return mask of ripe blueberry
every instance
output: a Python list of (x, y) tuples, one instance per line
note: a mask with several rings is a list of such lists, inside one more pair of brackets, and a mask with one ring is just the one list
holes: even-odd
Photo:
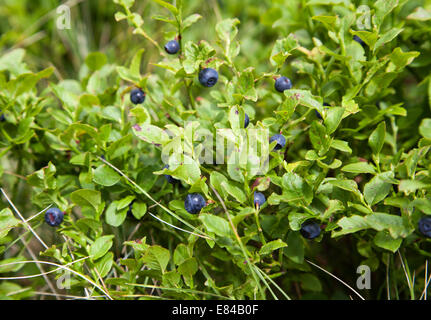
[(278, 150), (282, 149), (285, 145), (286, 144), (286, 140), (284, 136), (280, 134), (275, 134), (277, 135), (272, 136), (269, 141), (271, 144), (274, 141), (278, 142), (277, 143), (273, 150)]
[(133, 104), (142, 104), (145, 100), (145, 92), (138, 88), (134, 89), (133, 89), (130, 94), (130, 99)]
[(134, 217), (133, 215), (132, 208), (133, 210), (133, 205), (135, 201), (135, 198), (129, 205), (129, 210), (128, 208), (127, 215), (130, 217)]
[(55, 207), (47, 210), (45, 214), (45, 220), (50, 226), (54, 227), (58, 226), (63, 222), (64, 214), (59, 208), (55, 208)]
[(363, 46), (363, 47), (367, 45), (366, 44), (359, 36), (355, 35), (353, 38), (353, 40), (357, 42)]
[(249, 124), (249, 116), (245, 113), (245, 114), (244, 128), (247, 128)]
[(301, 226), (300, 232), (303, 237), (307, 239), (313, 239), (319, 236), (321, 232), (320, 225), (314, 222), (304, 222)]
[[(165, 179), (171, 184), (173, 184), (177, 182), (178, 182), (180, 181), (174, 178), (170, 175), (164, 175)], [(169, 169), (169, 165), (166, 165), (162, 168), (165, 169)]]
[(4, 122), (5, 121), (5, 117), (4, 114), (1, 114), (0, 117), (0, 122)]
[(202, 208), (206, 206), (206, 202), (202, 195), (197, 193), (187, 194), (184, 204), (186, 211), (192, 214), (196, 214), (200, 212)]
[(170, 40), (164, 47), (165, 51), (169, 54), (175, 54), (179, 51), (180, 47), (180, 46), (177, 40)]
[(215, 85), (217, 83), (218, 79), (218, 72), (215, 70), (211, 68), (204, 68), (206, 69), (202, 69), (199, 74), (199, 80), (202, 85), (206, 87), (211, 87)]
[(431, 218), (430, 216), (426, 216), (421, 218), (418, 223), (418, 228), (421, 233), (426, 237), (431, 238)]
[(266, 201), (266, 199), (263, 193), (259, 192), (254, 192), (254, 203), (255, 207), (257, 204), (260, 208)]
[(282, 77), (277, 78), (275, 82), (275, 89), (280, 92), (282, 92), (285, 90), (291, 89), (292, 88), (292, 84), (290, 79), (284, 76), (280, 76)]

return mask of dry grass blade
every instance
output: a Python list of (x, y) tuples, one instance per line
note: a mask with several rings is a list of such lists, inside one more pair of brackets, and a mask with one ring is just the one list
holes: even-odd
[(169, 214), (199, 234), (199, 238), (200, 237), (207, 239), (211, 239), (211, 237), (210, 237), (199, 230), (190, 224), (179, 217), (174, 213), (170, 210), (158, 202), (135, 182), (126, 175), (120, 170), (110, 163), (104, 159), (100, 157), (98, 157), (98, 159), (113, 169), (122, 176), (133, 185), (147, 197), (157, 205), (160, 207)]
[(306, 261), (312, 265), (316, 267), (326, 273), (340, 282), (352, 291), (360, 298), (363, 300), (365, 300), (358, 292), (342, 280), (337, 277), (328, 271), (310, 261), (306, 259), (304, 260)]
[[(105, 289), (86, 276), (78, 272), (63, 265), (60, 265), (52, 262), (42, 261), (21, 261), (17, 262), (14, 262), (2, 265), (4, 266), (9, 265), (23, 264), (36, 263), (50, 265), (58, 267), (59, 269), (63, 269), (72, 273), (83, 279), (91, 284), (100, 290), (109, 300), (113, 300), (113, 299)], [(85, 257), (78, 260), (74, 261), (75, 262), (86, 259), (89, 257)]]
[(17, 214), (24, 224), (32, 233), (44, 247), (46, 249), (48, 249), (48, 247), (45, 243), (38, 235), (33, 229), (27, 222), (16, 207), (15, 206), (9, 198), (3, 189), (4, 188), (0, 188), (0, 190), (3, 194), (4, 195), (8, 202)]

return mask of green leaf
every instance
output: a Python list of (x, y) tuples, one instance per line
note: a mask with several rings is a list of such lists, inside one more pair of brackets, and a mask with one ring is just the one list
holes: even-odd
[(375, 155), (379, 154), (383, 146), (385, 140), (386, 128), (385, 122), (381, 122), (377, 127), (372, 133), (369, 138), (368, 142), (372, 150)]
[(308, 274), (301, 274), (299, 278), (300, 283), (303, 290), (318, 292), (322, 291), (322, 286), (319, 279), (315, 276), (311, 274), (307, 273)]
[(222, 183), (227, 183), (228, 181), (228, 179), (222, 174), (216, 171), (212, 171), (210, 175), (210, 182), (212, 186), (216, 189), (223, 198), (225, 198), (227, 194), (224, 188), (222, 188)]
[(230, 228), (228, 221), (227, 221), (223, 218), (219, 217), (215, 215), (209, 214), (204, 213), (199, 216), (199, 220), (203, 223), (207, 231), (215, 234), (222, 237), (229, 237), (233, 236), (233, 232)]
[(239, 202), (241, 203), (245, 203), (247, 199), (245, 194), (241, 189), (226, 181), (224, 181), (221, 183), (221, 187), (229, 194), (233, 197)]
[(26, 264), (18, 263), (26, 260), (28, 260), (21, 256), (17, 256), (19, 257), (15, 257), (6, 259), (2, 259), (0, 262), (0, 273), (5, 273), (16, 272), (20, 270)]
[(97, 210), (101, 203), (101, 195), (99, 191), (87, 189), (81, 189), (71, 193), (70, 197), (73, 202), (81, 207), (90, 206), (94, 207)]
[(118, 173), (109, 167), (105, 165), (100, 165), (99, 167), (95, 169), (93, 179), (94, 182), (101, 185), (106, 186), (112, 186), (119, 182), (121, 177)]
[(294, 262), (300, 264), (302, 264), (304, 259), (304, 250), (302, 237), (301, 237), (299, 232), (297, 231), (290, 231), (288, 235), (287, 242), (287, 247), (283, 248), (283, 254), (285, 255)]
[[(422, 120), (421, 123), (419, 127), (419, 132), (424, 138), (431, 139), (431, 120), (430, 118), (426, 118)], [(431, 80), (429, 82), (430, 84), (429, 88), (431, 88), (431, 81)], [(431, 89), (430, 90), (430, 98), (431, 96)]]
[(431, 12), (427, 10), (426, 10), (422, 7), (417, 7), (414, 12), (408, 15), (407, 18), (408, 20), (412, 20), (425, 21), (431, 20)]
[(386, 172), (377, 175), (370, 180), (364, 187), (364, 196), (366, 201), (369, 205), (373, 205), (383, 200), (389, 193), (392, 189), (392, 184), (387, 182), (388, 179), (393, 178), (394, 174), (393, 172)]
[(431, 186), (431, 184), (428, 184), (418, 180), (401, 180), (399, 184), (399, 188), (398, 188), (400, 192), (404, 192), (407, 194), (415, 192), (416, 190), (421, 189), (430, 188)]
[(415, 51), (407, 52), (403, 52), (401, 48), (397, 46), (397, 49), (396, 47), (390, 56), (391, 62), (395, 67), (397, 71), (412, 63), (414, 59), (420, 55), (420, 52)]
[(366, 162), (359, 162), (355, 163), (352, 163), (344, 166), (341, 170), (345, 172), (357, 173), (360, 174), (365, 173), (369, 173), (373, 174), (376, 173), (376, 170), (374, 166)]
[(334, 149), (344, 152), (348, 153), (352, 153), (352, 149), (349, 146), (347, 141), (340, 140), (334, 139), (331, 142), (331, 147)]
[(331, 141), (329, 136), (328, 136), (326, 128), (319, 122), (315, 121), (314, 120), (310, 127), (309, 134), (310, 140), (315, 150), (318, 151), (319, 156), (323, 156), (328, 150), (331, 145)]
[(312, 189), (307, 182), (302, 179), (302, 177), (295, 173), (289, 172), (283, 175), (282, 182), (283, 192), (282, 196), (284, 201), (288, 202), (292, 201), (296, 202), (297, 201), (303, 201), (306, 205), (310, 204), (313, 198), (313, 193)]
[(157, 245), (156, 245), (149, 247), (148, 250), (142, 258), (142, 261), (147, 264), (149, 268), (155, 270), (159, 270), (163, 273), (164, 273), (169, 262), (170, 258), (170, 254), (169, 250)]
[(280, 239), (278, 239), (269, 242), (263, 245), (259, 251), (259, 254), (262, 255), (266, 255), (276, 250), (287, 246), (287, 244)]
[(394, 253), (398, 250), (402, 242), (402, 238), (395, 239), (391, 237), (391, 235), (386, 231), (381, 231), (376, 234), (376, 235), (373, 240), (374, 244), (379, 247), (390, 251)]
[(324, 121), (327, 131), (328, 134), (333, 134), (331, 133), (335, 132), (339, 125), (345, 112), (345, 108), (341, 107), (333, 107), (335, 108), (330, 108), (327, 110), (326, 117)]
[(366, 221), (365, 217), (360, 216), (356, 215), (354, 215), (350, 217), (344, 217), (340, 219), (337, 223), (337, 225), (343, 230), (337, 231), (332, 231), (332, 237), (337, 237), (339, 236), (357, 232), (358, 231), (369, 228), (368, 222)]
[(114, 227), (119, 227), (125, 220), (127, 215), (128, 207), (121, 209), (122, 210), (117, 210), (117, 204), (116, 202), (112, 202), (107, 208), (105, 213), (105, 217), (106, 223)]
[(15, 227), (20, 224), (19, 220), (15, 218), (13, 214), (9, 208), (6, 208), (0, 211), (0, 239), (5, 237), (11, 229)]
[(144, 203), (139, 202), (135, 202), (132, 206), (132, 215), (138, 220), (139, 220), (146, 214), (147, 210), (147, 205)]
[(165, 1), (161, 0), (152, 0), (154, 1), (160, 5), (164, 7), (170, 11), (174, 16), (177, 16), (179, 13), (177, 8), (171, 4)]
[(397, 238), (402, 237), (404, 238), (406, 237), (415, 230), (409, 226), (407, 220), (401, 216), (384, 213), (377, 212), (366, 217), (366, 219), (370, 227), (377, 231), (388, 230), (391, 236), (396, 239)]
[(184, 19), (183, 21), (182, 28), (183, 26), (183, 31), (195, 23), (203, 17), (199, 14), (193, 14)]
[(298, 40), (292, 35), (294, 34), (291, 34), (287, 37), (282, 39), (278, 39), (274, 45), (274, 46), (271, 52), (270, 59), (271, 64), (276, 67), (279, 68), (283, 65), (286, 59), (290, 56), (292, 51), (299, 47), (298, 42)]
[(133, 127), (133, 131), (137, 137), (149, 143), (159, 145), (163, 145), (170, 141), (168, 134), (162, 129), (156, 126), (148, 124), (142, 124), (140, 125), (136, 125)]
[(135, 2), (135, 0), (114, 0), (114, 3), (119, 4), (126, 8), (130, 8)]
[(97, 269), (100, 276), (102, 278), (106, 277), (112, 268), (114, 261), (113, 262), (114, 255), (112, 252), (108, 252), (107, 254), (103, 256), (100, 260), (95, 263), (95, 268)]
[(197, 261), (196, 259), (192, 257), (185, 260), (178, 266), (178, 273), (184, 276), (193, 276), (198, 270), (198, 266)]
[(91, 69), (89, 70), (95, 71), (100, 69), (107, 63), (107, 59), (106, 55), (100, 52), (92, 52), (86, 57), (85, 61), (86, 65)]
[(109, 235), (107, 236), (103, 236), (96, 239), (90, 247), (89, 249), (89, 253), (94, 261), (105, 255), (113, 245), (113, 240), (111, 240), (115, 237), (113, 235)]
[(238, 32), (238, 28), (236, 26), (240, 23), (239, 19), (235, 18), (233, 19), (226, 19), (221, 21), (217, 23), (215, 28), (216, 30), (217, 35), (219, 39), (227, 43), (229, 43), (234, 39)]

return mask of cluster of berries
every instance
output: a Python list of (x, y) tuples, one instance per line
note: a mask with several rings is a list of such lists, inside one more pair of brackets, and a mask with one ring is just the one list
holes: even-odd
[[(198, 193), (191, 193), (186, 196), (184, 203), (185, 210), (191, 214), (198, 214), (207, 204), (203, 196)], [(218, 73), (215, 69), (209, 68), (205, 68), (200, 71), (198, 78), (201, 84), (206, 87), (212, 87), (218, 82)], [(318, 237), (321, 232), (321, 227), (317, 222), (307, 221), (301, 225), (300, 234), (307, 239), (313, 239)], [(64, 212), (57, 208), (49, 208), (45, 214), (45, 221), (51, 226), (58, 226), (63, 222)], [(275, 80), (275, 89), (279, 92), (283, 92), (292, 88), (291, 80), (285, 76), (281, 76)], [(421, 233), (427, 237), (431, 238), (431, 217), (423, 217), (418, 224), (418, 228)], [(139, 88), (131, 90), (130, 99), (133, 104), (142, 104), (145, 100), (145, 92)], [(269, 143), (276, 142), (273, 150), (280, 150), (286, 146), (286, 138), (281, 134), (276, 134), (270, 138)], [(165, 51), (169, 54), (176, 54), (180, 49), (180, 45), (177, 40), (171, 40), (165, 46)], [(260, 192), (254, 192), (254, 205), (258, 208), (262, 207), (266, 201), (265, 195)], [(169, 175), (164, 175), (167, 182), (171, 184), (175, 184), (180, 181)], [(249, 116), (245, 114), (244, 128), (248, 127), (250, 121)], [(354, 40), (364, 46), (366, 45), (358, 36), (354, 36)], [(316, 110), (315, 112), (318, 119), (323, 120), (322, 115)], [(128, 215), (132, 213), (133, 201), (129, 206)], [(4, 120), (4, 116), (0, 114), (0, 121)], [(170, 165), (165, 165), (162, 169), (168, 169)], [(325, 107), (330, 105), (324, 102)]]

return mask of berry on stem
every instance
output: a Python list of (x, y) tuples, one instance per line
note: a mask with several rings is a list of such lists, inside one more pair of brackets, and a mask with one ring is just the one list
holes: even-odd
[(275, 89), (280, 92), (282, 92), (284, 91), (292, 88), (292, 84), (290, 79), (284, 76), (280, 76), (282, 77), (277, 78), (275, 82)]
[(321, 232), (320, 225), (314, 222), (304, 222), (301, 226), (300, 232), (303, 237), (307, 239), (313, 239), (319, 236)]
[(431, 218), (430, 216), (426, 216), (421, 218), (418, 223), (418, 228), (421, 234), (428, 238), (431, 238)]
[(261, 207), (266, 201), (266, 199), (263, 193), (259, 192), (254, 192), (254, 205), (257, 206)]
[[(177, 182), (178, 182), (180, 181), (174, 178), (170, 175), (164, 175), (165, 179), (169, 182), (167, 183), (174, 184)], [(165, 169), (169, 169), (169, 165), (166, 165), (162, 168)]]
[(215, 69), (209, 68), (204, 68), (206, 69), (202, 69), (199, 74), (199, 81), (203, 86), (207, 87), (211, 87), (215, 85), (217, 83), (218, 79), (218, 73)]
[(355, 35), (354, 34), (353, 40), (359, 43), (360, 45), (361, 43), (361, 46), (365, 47), (366, 45), (366, 44), (359, 36)]
[(47, 224), (53, 227), (59, 226), (63, 221), (64, 217), (64, 212), (62, 212), (59, 208), (53, 207), (54, 208), (49, 208), (45, 213), (45, 220)]
[(285, 145), (286, 144), (286, 140), (284, 136), (280, 134), (275, 134), (277, 135), (272, 136), (269, 141), (271, 144), (274, 141), (278, 142), (277, 143), (273, 150), (278, 150), (282, 149)]
[(180, 47), (180, 46), (177, 40), (170, 40), (164, 47), (165, 51), (169, 54), (175, 54), (179, 51)]
[(247, 128), (249, 124), (249, 116), (245, 113), (244, 128)]
[(137, 88), (135, 89), (133, 89), (130, 94), (130, 99), (133, 104), (142, 104), (145, 100), (145, 95), (144, 91), (141, 90), (143, 89)]
[(202, 195), (197, 193), (192, 193), (187, 195), (184, 204), (186, 211), (192, 214), (196, 214), (200, 212), (202, 208), (206, 206), (206, 202)]

